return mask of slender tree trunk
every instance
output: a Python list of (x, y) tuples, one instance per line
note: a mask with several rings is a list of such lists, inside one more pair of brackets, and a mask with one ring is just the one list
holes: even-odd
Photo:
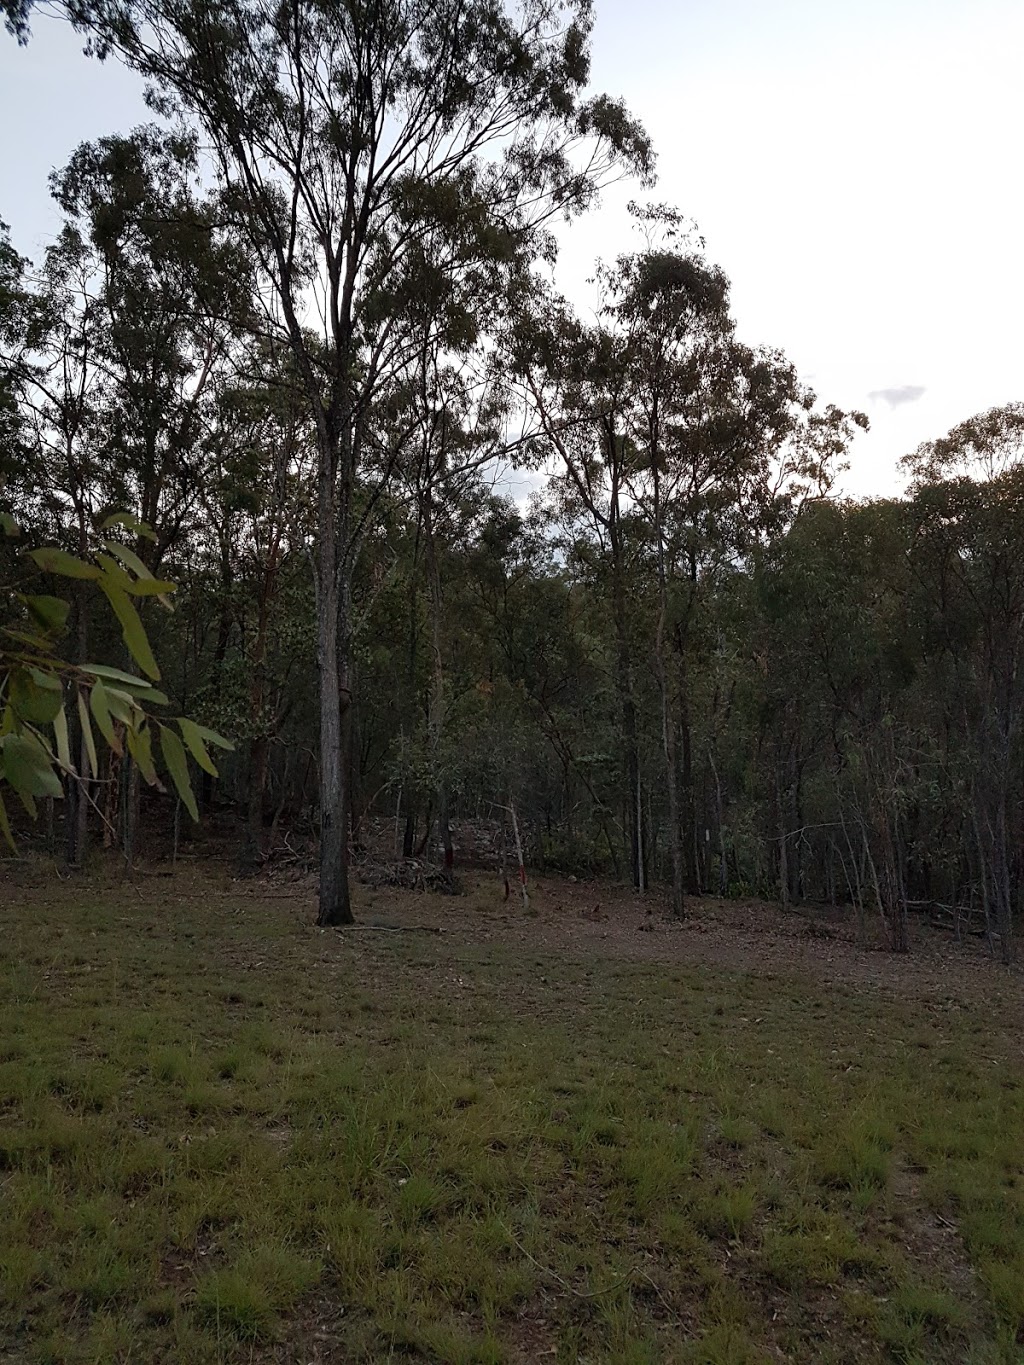
[(317, 622), (320, 699), (320, 874), (318, 923), (322, 925), (345, 925), (353, 922), (348, 881), (344, 751), (343, 746), (343, 709), (347, 710), (348, 611), (346, 598), (351, 565), (339, 562), (339, 544), (344, 549), (347, 520), (339, 517), (339, 502), (344, 499), (347, 507), (348, 487), (336, 490), (336, 450), (330, 449), (329, 439), (321, 432), (317, 573)]
[[(682, 667), (684, 676), (683, 685), (680, 693), (679, 722), (682, 788), (680, 805), (685, 863), (685, 884), (688, 894), (699, 895), (701, 885), (698, 864), (698, 849), (699, 831), (697, 827), (693, 774), (692, 735), (689, 711), (684, 657), (681, 652)], [(680, 652), (685, 648), (684, 643), (680, 641)]]
[[(66, 813), (66, 841), (67, 861), (70, 866), (81, 867), (85, 864), (88, 848), (88, 833), (89, 795), (98, 774), (89, 775), (87, 746), (78, 715), (78, 707), (68, 707), (78, 747), (78, 780), (69, 779), (66, 784), (68, 807)], [(75, 639), (76, 663), (82, 664), (88, 661), (88, 597), (85, 582), (77, 585), (75, 608)], [(87, 558), (89, 548), (88, 529), (83, 503), (78, 504), (78, 550), (80, 557)]]
[(268, 846), (272, 850), (276, 842), (276, 837), (282, 815), (286, 807), (289, 791), (294, 749), (289, 745), (285, 752), (284, 769), (280, 785), (280, 794), (274, 812), (268, 836)]
[(255, 872), (261, 865), (263, 854), (263, 818), (269, 748), (269, 737), (261, 733), (250, 742), (249, 781), (244, 865), (246, 871)]
[(247, 871), (254, 872), (261, 866), (263, 854), (263, 810), (266, 785), (270, 738), (264, 728), (266, 665), (270, 607), (276, 576), (278, 547), (276, 536), (270, 550), (260, 589), (256, 634), (251, 658), (250, 713), (256, 732), (250, 746), (249, 781), (245, 846), (243, 856), (243, 865)]
[(454, 865), (454, 854), (449, 821), (448, 795), (443, 753), (445, 718), (445, 677), (443, 643), (443, 595), (439, 562), (434, 532), (432, 495), (428, 489), (424, 510), (424, 526), (430, 583), (430, 598), (432, 622), (432, 680), (429, 707), (429, 726), (431, 749), (434, 764), (439, 836), (444, 850), (444, 867), (447, 874), (451, 875)]
[(716, 755), (717, 741), (715, 738), (709, 748), (708, 755), (715, 785), (717, 839), (719, 854), (719, 895), (726, 897), (728, 890), (727, 849), (725, 839), (724, 808), (722, 787)]
[(355, 675), (356, 670), (354, 660), (349, 669), (350, 684), (347, 717), (348, 800), (350, 841), (352, 849), (357, 852), (362, 852), (361, 828), (364, 813), (363, 802), (363, 778), (359, 720), (360, 713), (356, 700), (357, 685)]
[(613, 576), (613, 610), (617, 649), (617, 670), (616, 685), (618, 693), (625, 753), (625, 777), (628, 796), (625, 802), (625, 824), (633, 885), (642, 890), (644, 879), (641, 832), (637, 822), (636, 797), (640, 781), (636, 710), (632, 688), (632, 675), (628, 623), (628, 608), (624, 578), (619, 547), (619, 532), (616, 526), (613, 530), (612, 572)]
[(781, 778), (777, 767), (775, 784), (776, 790), (776, 821), (778, 836), (779, 855), (778, 861), (780, 897), (783, 909), (788, 909), (790, 898), (790, 879), (788, 849), (788, 834), (786, 825)]
[(669, 849), (672, 872), (671, 915), (680, 920), (685, 917), (685, 867), (679, 791), (676, 723), (665, 658), (665, 630), (668, 602), (659, 526), (659, 613), (655, 649), (655, 666), (661, 698), (663, 751), (665, 763), (665, 777), (669, 811)]

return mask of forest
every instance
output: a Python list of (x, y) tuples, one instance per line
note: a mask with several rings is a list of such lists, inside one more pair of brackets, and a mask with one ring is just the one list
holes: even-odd
[[(652, 184), (653, 148), (621, 104), (586, 97), (586, 11), (561, 28), (543, 4), (517, 27), (481, 6), (478, 31), (442, 4), (417, 37), (416, 6), (396, 5), (394, 34), (371, 9), (329, 34), (315, 6), (294, 33), (259, 4), (229, 10), (253, 22), (265, 55), (220, 32), (146, 29), (144, 6), (85, 14), (83, 26), (153, 81), (158, 122), (81, 146), (50, 182), (64, 228), (36, 264), (0, 239), (3, 554), (5, 743), (47, 745), (21, 617), (54, 588), (53, 561), (24, 547), (56, 547), (80, 562), (58, 653), (109, 744), (95, 760), (88, 707), (66, 706), (60, 837), (68, 865), (82, 864), (91, 841), (137, 858), (183, 792), (187, 809), (234, 815), (240, 866), (255, 872), (282, 846), (319, 844), (322, 923), (350, 919), (347, 867), (369, 817), (394, 822), (394, 856), (426, 855), (454, 873), (458, 822), (517, 813), (530, 864), (669, 890), (672, 915), (706, 892), (846, 905), (903, 951), (909, 915), (942, 912), (1010, 958), (1021, 883), (1021, 516), (1024, 404), (992, 410), (906, 455), (907, 495), (857, 502), (831, 494), (863, 415), (822, 404), (781, 352), (736, 335), (727, 277), (677, 210), (634, 203), (634, 238), (615, 261), (594, 263), (595, 306), (579, 310), (554, 287), (555, 220), (570, 218), (624, 175)], [(165, 701), (189, 720), (198, 796), (193, 800), (175, 731), (170, 797), (153, 764), (145, 695), (82, 669), (91, 659), (160, 681)], [(144, 637), (146, 657), (132, 651), (123, 611), (101, 611), (94, 596), (118, 584)], [(231, 742), (218, 778), (195, 723)]]
[[(12, 65), (56, 11), (81, 36), (87, 60), (123, 65), (146, 83), (147, 122), (82, 142), (48, 180), (60, 228), (34, 261), (18, 250), (17, 203), (0, 223), (0, 1361), (16, 1365), (730, 1365), (1020, 1365), (1024, 1343), (1023, 982), (1016, 951), (1024, 857), (1024, 401), (986, 410), (904, 454), (902, 495), (854, 500), (840, 491), (868, 417), (819, 395), (770, 337), (744, 336), (725, 263), (682, 210), (657, 199), (655, 146), (624, 101), (591, 89), (591, 0), (66, 0), (1, 0)], [(591, 264), (587, 298), (565, 291), (558, 267), (579, 252), (573, 225), (612, 189), (634, 195), (617, 252)]]

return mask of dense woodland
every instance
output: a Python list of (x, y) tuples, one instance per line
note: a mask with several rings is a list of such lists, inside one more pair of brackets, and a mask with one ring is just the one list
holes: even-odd
[[(516, 810), (534, 865), (670, 888), (675, 915), (704, 892), (846, 905), (902, 951), (912, 914), (941, 906), (1011, 956), (1024, 860), (1021, 710), (1024, 699), (1024, 403), (981, 415), (906, 457), (907, 496), (857, 504), (831, 493), (862, 417), (820, 403), (781, 353), (735, 333), (726, 276), (676, 211), (639, 205), (621, 257), (595, 266), (595, 308), (559, 297), (552, 223), (588, 209), (601, 187), (627, 174), (649, 182), (654, 159), (643, 132), (614, 100), (586, 95), (587, 6), (391, 3), (367, 6), (233, 0), (206, 24), (207, 7), (115, 4), (77, 14), (94, 39), (151, 79), (157, 123), (80, 148), (51, 182), (65, 228), (41, 261), (27, 262), (0, 238), (0, 499), (25, 539), (0, 538), (6, 624), (16, 626), (23, 591), (49, 592), (22, 546), (55, 545), (83, 559), (96, 556), (110, 513), (129, 513), (116, 535), (148, 575), (177, 584), (172, 603), (137, 599), (165, 692), (176, 710), (234, 741), (217, 779), (194, 769), (200, 808), (238, 826), (238, 862), (254, 870), (286, 839), (320, 844), (322, 920), (348, 919), (347, 867), (372, 819), (395, 827), (395, 854), (426, 856), (458, 871), (458, 822)], [(59, 839), (71, 865), (104, 844), (144, 857), (148, 828), (174, 819), (176, 796), (140, 781), (138, 754), (104, 749), (91, 772), (79, 711), (68, 710), (78, 776), (64, 772)], [(63, 659), (135, 669), (115, 619), (84, 580), (72, 583)], [(0, 654), (0, 687), (13, 688), (21, 643), (10, 635)], [(514, 500), (526, 471), (536, 492)]]

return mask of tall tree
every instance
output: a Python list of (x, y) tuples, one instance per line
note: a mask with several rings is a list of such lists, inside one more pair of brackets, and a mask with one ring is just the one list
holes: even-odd
[[(356, 513), (357, 483), (373, 447), (373, 399), (407, 355), (406, 301), (421, 280), (422, 242), (430, 240), (433, 268), (452, 281), (484, 264), (493, 266), (496, 282), (551, 243), (543, 228), (550, 215), (585, 208), (601, 184), (625, 171), (649, 172), (652, 157), (646, 137), (620, 104), (604, 96), (586, 99), (590, 0), (530, 0), (512, 7), (489, 0), (301, 0), (287, 7), (264, 0), (106, 1), (68, 10), (103, 52), (113, 51), (152, 82), (155, 108), (198, 121), (220, 183), (224, 205), (252, 252), (263, 279), (264, 326), (287, 337), (316, 423), (319, 497), (316, 563), (320, 700), (321, 923), (344, 923), (352, 919), (346, 867), (344, 717), (350, 698), (352, 571), (361, 525)], [(436, 321), (439, 334), (475, 325), (453, 290), (453, 310)]]

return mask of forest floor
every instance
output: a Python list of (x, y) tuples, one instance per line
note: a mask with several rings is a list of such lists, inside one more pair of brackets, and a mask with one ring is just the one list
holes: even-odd
[(1024, 1362), (1024, 977), (994, 964), (978, 944), (922, 932), (907, 959), (859, 948), (839, 917), (786, 913), (756, 902), (694, 901), (686, 923), (667, 923), (659, 903), (604, 884), (541, 877), (527, 911), (489, 875), (468, 875), (462, 897), (357, 886), (358, 928), (318, 930), (311, 888), (279, 877), (237, 882), (224, 864), (192, 862), (64, 881), (31, 860), (0, 866), (0, 1363), (27, 1362), (461, 1362), (928, 1362)]

